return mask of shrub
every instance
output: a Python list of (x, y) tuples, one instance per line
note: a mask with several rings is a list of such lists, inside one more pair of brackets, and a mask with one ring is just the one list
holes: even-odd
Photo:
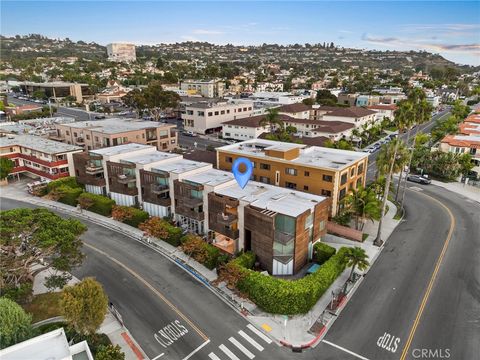
[(176, 247), (180, 245), (182, 236), (182, 230), (179, 228), (172, 225), (167, 221), (158, 217), (152, 217), (139, 225), (139, 229), (143, 230), (147, 235), (161, 239)]
[(283, 314), (288, 315), (301, 314), (308, 312), (331, 285), (334, 281), (344, 270), (346, 265), (345, 256), (347, 248), (341, 248), (336, 254), (332, 256), (314, 273), (299, 280), (292, 281), (280, 279), (242, 268), (239, 265), (233, 266), (234, 270), (239, 271), (237, 286), (238, 289), (248, 295), (249, 298), (265, 311), (272, 313)]
[(5, 298), (0, 298), (0, 350), (28, 339), (34, 334), (31, 325), (32, 316), (25, 312), (20, 305), (9, 299)]
[(74, 206), (78, 205), (77, 204), (77, 200), (80, 195), (83, 191), (83, 189), (79, 187), (71, 187), (64, 185), (63, 185), (54, 189), (53, 191), (57, 193), (58, 197), (57, 198), (59, 202), (69, 205)]
[(226, 258), (222, 254), (218, 248), (206, 242), (198, 236), (189, 234), (181, 238), (181, 245), (182, 249), (185, 253), (193, 258), (211, 270), (217, 267)]
[(314, 245), (314, 254), (315, 262), (317, 262), (320, 266), (324, 263), (334, 255), (336, 251), (336, 249), (324, 243), (318, 242)]
[(55, 189), (62, 186), (66, 186), (72, 188), (82, 187), (77, 183), (77, 182), (75, 177), (65, 177), (49, 182), (47, 185), (47, 192), (50, 192)]
[(24, 304), (30, 301), (32, 297), (33, 289), (33, 282), (29, 281), (19, 285), (18, 287), (14, 286), (3, 286), (0, 290), (0, 294), (1, 296), (12, 300), (20, 304)]
[(106, 216), (110, 216), (112, 211), (112, 207), (115, 205), (115, 201), (105, 196), (85, 192), (80, 195), (78, 199), (78, 203), (84, 208), (101, 215)]
[(112, 209), (112, 217), (117, 220), (134, 227), (139, 227), (140, 224), (144, 222), (149, 218), (149, 214), (145, 211), (132, 207), (114, 205)]
[(232, 263), (240, 266), (247, 269), (251, 269), (254, 267), (256, 258), (255, 254), (253, 252), (249, 251), (244, 253), (232, 260)]

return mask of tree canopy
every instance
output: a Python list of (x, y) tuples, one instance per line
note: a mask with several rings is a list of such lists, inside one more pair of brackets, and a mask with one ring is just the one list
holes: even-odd
[(14, 162), (11, 160), (5, 157), (1, 157), (0, 160), (0, 180), (5, 179), (10, 173), (14, 167)]
[(26, 313), (22, 308), (22, 307), (13, 301), (4, 297), (0, 297), (0, 350), (28, 339), (32, 336), (33, 332), (31, 325), (32, 316)]
[(80, 265), (84, 257), (81, 251), (82, 242), (79, 237), (86, 230), (86, 226), (77, 220), (71, 219), (63, 219), (47, 209), (31, 209), (19, 208), (0, 212), (0, 248), (2, 260), (0, 263), (1, 281), (0, 285), (1, 289), (18, 287), (24, 283), (32, 281), (34, 276), (45, 269), (50, 268), (61, 271), (69, 271), (75, 266)]

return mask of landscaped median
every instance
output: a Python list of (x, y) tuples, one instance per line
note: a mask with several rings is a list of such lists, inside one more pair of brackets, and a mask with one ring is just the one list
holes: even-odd
[(262, 273), (251, 270), (255, 260), (255, 255), (251, 253), (246, 253), (238, 257), (227, 264), (220, 273), (220, 279), (225, 280), (230, 286), (234, 286), (241, 292), (247, 295), (255, 304), (268, 313), (290, 315), (303, 314), (308, 312), (331, 285), (340, 274), (345, 270), (346, 264), (346, 255), (349, 248), (342, 247), (337, 253), (333, 255), (327, 260), (312, 274), (308, 275), (301, 279), (297, 280), (285, 280), (262, 274)]

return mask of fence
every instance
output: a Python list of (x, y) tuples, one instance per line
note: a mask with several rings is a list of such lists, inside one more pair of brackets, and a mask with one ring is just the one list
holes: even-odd
[(330, 234), (336, 235), (350, 239), (356, 241), (362, 242), (363, 240), (362, 236), (363, 236), (362, 232), (358, 230), (347, 227), (337, 224), (333, 222), (327, 222), (327, 232)]

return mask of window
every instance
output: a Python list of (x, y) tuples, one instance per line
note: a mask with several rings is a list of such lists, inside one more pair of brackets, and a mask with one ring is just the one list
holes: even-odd
[(358, 166), (357, 174), (359, 175), (363, 173), (364, 164), (363, 163)]
[(346, 194), (346, 190), (345, 188), (341, 190), (340, 190), (339, 194), (339, 198), (340, 200), (344, 198)]
[(197, 115), (200, 116), (205, 116), (205, 112), (203, 111), (197, 111)]
[(243, 111), (247, 111), (247, 110), (246, 106), (244, 109), (243, 107)]
[(322, 189), (321, 191), (321, 195), (324, 196), (329, 196), (330, 198), (331, 194), (331, 191)]
[(240, 108), (239, 107), (238, 112), (242, 112), (242, 109)]
[(303, 191), (308, 191), (309, 190), (309, 186), (305, 185), (304, 185), (303, 189), (305, 190)]
[(215, 116), (219, 115), (219, 113), (220, 112), (216, 111), (214, 112)]
[(307, 229), (311, 226), (313, 225), (313, 213), (310, 213), (307, 217), (305, 221), (305, 229)]
[(286, 174), (296, 176), (297, 174), (297, 170), (293, 168), (285, 168), (285, 172)]
[(228, 137), (232, 135), (229, 133), (225, 133), (225, 137)]
[(270, 180), (269, 178), (264, 176), (260, 176), (259, 179), (259, 181), (266, 184), (270, 184)]
[(98, 142), (99, 140), (98, 136), (95, 136), (95, 141)]
[(225, 113), (225, 110), (223, 110), (219, 113), (222, 115), (226, 114)]
[(297, 185), (295, 183), (287, 182), (285, 184), (286, 187), (292, 189), (296, 189)]
[(69, 131), (66, 131), (66, 134), (67, 136), (70, 135)]
[(354, 177), (355, 175), (355, 168), (352, 168), (350, 172), (350, 177)]
[(213, 116), (213, 113), (212, 112), (208, 112), (208, 116)]
[(233, 161), (232, 157), (228, 156), (226, 158), (225, 156), (225, 161), (228, 163), (232, 163)]
[(347, 173), (345, 173), (341, 175), (341, 180), (340, 184), (343, 185), (347, 182)]
[(332, 182), (333, 178), (331, 175), (323, 175), (322, 177), (323, 181), (330, 182)]
[(90, 135), (86, 135), (86, 139), (89, 140), (90, 140)]
[(260, 163), (260, 169), (265, 170), (270, 170), (270, 165), (268, 164)]
[(310, 173), (309, 175), (309, 171), (305, 171), (304, 174), (305, 177), (309, 177)]
[(321, 220), (319, 224), (320, 226), (320, 231), (324, 230), (325, 228), (325, 222), (323, 219), (322, 222)]
[(225, 111), (227, 112), (225, 113), (230, 114), (230, 110), (229, 109)]
[(194, 114), (193, 110), (187, 110), (186, 113), (187, 111), (187, 115), (193, 115)]

